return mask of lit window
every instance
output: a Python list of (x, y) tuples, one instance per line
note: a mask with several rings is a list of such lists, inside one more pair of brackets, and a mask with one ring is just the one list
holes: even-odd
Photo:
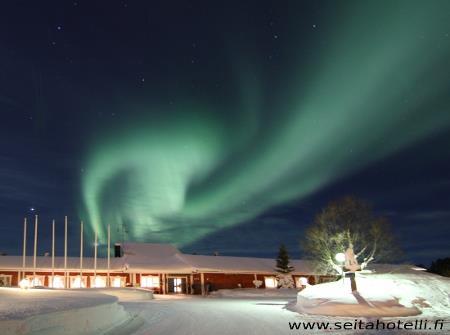
[(30, 282), (30, 286), (33, 287), (44, 286), (44, 276), (27, 276)]
[(264, 277), (265, 287), (268, 288), (277, 288), (278, 286), (278, 282), (276, 278), (277, 277)]
[(73, 288), (85, 288), (86, 286), (86, 279), (83, 275), (83, 278), (79, 277), (81, 276), (77, 276), (75, 277), (71, 277), (70, 280), (70, 287)]
[(160, 285), (159, 276), (141, 276), (141, 287), (154, 288), (158, 288)]
[(183, 290), (183, 278), (175, 278), (173, 279), (174, 283), (174, 292), (177, 293), (181, 293)]
[(124, 278), (123, 278), (119, 276), (111, 278), (111, 286), (114, 287), (121, 287), (125, 286), (124, 283)]
[(54, 288), (61, 289), (59, 288), (64, 288), (64, 277), (62, 276), (57, 275), (52, 278), (52, 276), (49, 276), (49, 287)]
[(102, 288), (106, 287), (106, 277), (104, 276), (98, 276), (94, 277), (91, 277), (91, 287), (96, 288)]

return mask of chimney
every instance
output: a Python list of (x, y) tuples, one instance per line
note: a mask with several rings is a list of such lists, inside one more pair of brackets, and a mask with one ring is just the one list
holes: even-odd
[(122, 257), (123, 255), (122, 248), (120, 243), (115, 243), (114, 248), (114, 257), (119, 258), (117, 257)]

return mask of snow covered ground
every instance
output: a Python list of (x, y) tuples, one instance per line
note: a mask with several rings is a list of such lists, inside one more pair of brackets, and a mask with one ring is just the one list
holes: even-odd
[(4, 335), (15, 334), (44, 334), (48, 335), (55, 334), (91, 334), (102, 333), (116, 327), (131, 317), (118, 302), (118, 298), (112, 295), (108, 295), (93, 291), (77, 290), (67, 290), (35, 289), (23, 290), (16, 288), (0, 288), (0, 334)]
[[(218, 335), (251, 334), (265, 335), (284, 334), (342, 334), (448, 334), (450, 330), (450, 279), (418, 271), (401, 269), (401, 271), (391, 270), (376, 274), (362, 274), (358, 280), (360, 295), (356, 297), (346, 290), (350, 288), (350, 283), (336, 282), (311, 286), (298, 295), (315, 303), (309, 305), (302, 301), (298, 304), (292, 292), (282, 292), (278, 290), (265, 290), (247, 289), (221, 290), (207, 298), (195, 296), (156, 296), (155, 300), (147, 302), (123, 302), (125, 309), (136, 317), (122, 328), (117, 328), (111, 335), (133, 334), (138, 335)], [(343, 329), (342, 324), (347, 323), (354, 324), (361, 321), (365, 325), (379, 321), (387, 323), (410, 322), (416, 325), (427, 325), (426, 329), (401, 329), (387, 330)], [(335, 309), (331, 315), (320, 315), (308, 314), (313, 310), (323, 312), (326, 305)], [(435, 321), (444, 320), (441, 327), (433, 328)], [(358, 306), (357, 314), (353, 314), (352, 305)], [(363, 313), (372, 308), (376, 309), (377, 313)], [(300, 324), (300, 328), (292, 329), (294, 323)], [(319, 329), (318, 323), (327, 328)]]
[(128, 328), (118, 329), (110, 334), (119, 335), (129, 334), (140, 335), (225, 335), (248, 334), (268, 335), (279, 334), (299, 334), (289, 330), (288, 322), (301, 319), (298, 313), (286, 309), (287, 299), (265, 298), (250, 299), (222, 298), (204, 298), (196, 296), (192, 296), (169, 298), (157, 295), (155, 300), (148, 302), (129, 302), (123, 303), (126, 310), (139, 316), (135, 321), (135, 325), (129, 323)]
[[(450, 329), (450, 324), (445, 324), (443, 330), (384, 331), (374, 330), (349, 330), (337, 329), (334, 324), (348, 322), (353, 323), (357, 320), (374, 322), (375, 318), (363, 318), (324, 316), (301, 314), (295, 310), (295, 300), (279, 298), (223, 298), (204, 298), (196, 296), (162, 296), (156, 295), (155, 300), (147, 302), (123, 302), (125, 309), (136, 316), (134, 320), (112, 331), (107, 335), (168, 335), (234, 335), (238, 334), (263, 335), (276, 335), (321, 334), (384, 334), (411, 334), (415, 335), (424, 334), (447, 334)], [(290, 327), (294, 322), (306, 324), (320, 323), (327, 324), (330, 328), (326, 330), (317, 328), (311, 329), (291, 329)], [(396, 318), (401, 320), (414, 322), (421, 319), (413, 316), (413, 318)], [(387, 322), (393, 319), (381, 319)]]
[(443, 277), (420, 271), (406, 271), (402, 273), (376, 273), (358, 274), (356, 278), (358, 289), (356, 293), (351, 292), (349, 279), (311, 286), (300, 292), (297, 299), (297, 310), (302, 313), (321, 315), (381, 317), (412, 316), (418, 315), (431, 318), (450, 317), (450, 278)]
[[(258, 290), (248, 289), (225, 290), (209, 297), (182, 295), (156, 295), (151, 300), (148, 291), (131, 289), (61, 291), (45, 290), (31, 290), (25, 292), (13, 289), (0, 289), (0, 334), (94, 334), (117, 335), (225, 335), (245, 334), (272, 335), (324, 334), (447, 334), (450, 330), (449, 279), (423, 273), (402, 274), (386, 273), (371, 276), (368, 282), (358, 281), (362, 298), (366, 294), (372, 294), (387, 301), (394, 297), (397, 303), (406, 308), (413, 308), (420, 311), (421, 315), (405, 317), (356, 317), (313, 315), (299, 312), (295, 295), (291, 292), (283, 292), (279, 290)], [(391, 331), (345, 330), (334, 327), (337, 323), (361, 321), (366, 322), (374, 322), (377, 318), (384, 322), (401, 320), (414, 322), (426, 319), (430, 320), (443, 319), (447, 321), (442, 330), (395, 330)], [(338, 293), (334, 296), (335, 290), (342, 282), (321, 284), (302, 291), (302, 296), (314, 299), (318, 297), (319, 287), (331, 288), (320, 292), (328, 292), (328, 298), (325, 304), (330, 301), (342, 303), (347, 302), (345, 297)], [(305, 325), (309, 323), (310, 328), (291, 329), (294, 323)], [(8, 323), (19, 322), (22, 328), (9, 328)], [(328, 326), (327, 330), (317, 328), (317, 323)], [(372, 281), (377, 278), (377, 285)]]
[(92, 289), (83, 289), (83, 291), (88, 292), (92, 292), (101, 293), (114, 296), (120, 301), (138, 301), (142, 300), (144, 301), (153, 299), (153, 291), (147, 289), (139, 288), (102, 288)]
[(298, 291), (297, 289), (267, 289), (245, 288), (239, 289), (222, 289), (217, 291), (211, 292), (210, 297), (233, 298), (285, 298), (296, 299)]

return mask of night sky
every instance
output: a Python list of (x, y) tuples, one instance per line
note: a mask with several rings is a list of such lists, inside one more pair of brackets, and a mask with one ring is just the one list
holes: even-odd
[(89, 235), (96, 228), (104, 244), (107, 224), (111, 224), (113, 239), (173, 243), (187, 252), (273, 257), (282, 241), (294, 257), (300, 256), (299, 240), (316, 213), (331, 200), (351, 194), (371, 202), (376, 212), (389, 218), (408, 261), (427, 264), (435, 258), (450, 256), (450, 23), (450, 1), (84, 1), (17, 1), (0, 3), (0, 251), (15, 255), (21, 251), (23, 218), (40, 214), (40, 254), (50, 249), (51, 218), (57, 219), (58, 251), (62, 251), (63, 215), (70, 216), (70, 253), (78, 252), (80, 219), (85, 221)]

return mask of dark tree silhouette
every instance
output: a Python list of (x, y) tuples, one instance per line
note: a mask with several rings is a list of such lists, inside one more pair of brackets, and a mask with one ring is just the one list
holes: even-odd
[(294, 269), (290, 264), (289, 265), (290, 261), (289, 255), (286, 248), (284, 244), (281, 244), (279, 250), (278, 256), (276, 260), (276, 271), (280, 273), (287, 274), (293, 271)]
[(432, 262), (431, 265), (428, 270), (430, 272), (441, 275), (446, 277), (450, 277), (450, 257), (446, 257), (448, 258), (438, 259)]

